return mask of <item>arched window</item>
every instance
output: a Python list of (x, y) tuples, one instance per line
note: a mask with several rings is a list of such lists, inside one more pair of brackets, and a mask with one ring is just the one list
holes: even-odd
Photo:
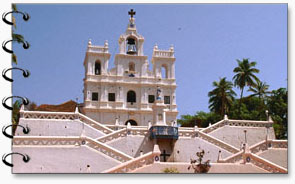
[(136, 93), (133, 91), (131, 90), (127, 92), (127, 102), (135, 103), (136, 101)]
[(126, 126), (128, 124), (129, 122), (131, 126), (137, 126), (137, 122), (135, 120), (129, 119), (131, 120), (127, 120), (125, 123)]
[(129, 72), (135, 72), (135, 64), (132, 62), (130, 62), (129, 65)]
[(95, 75), (101, 75), (101, 65), (100, 61), (96, 61), (95, 64), (95, 70), (94, 71)]
[(127, 39), (127, 46), (126, 44), (127, 48), (127, 54), (133, 55), (137, 53), (136, 42), (136, 40), (134, 38), (130, 37), (128, 38)]
[(167, 65), (163, 64), (161, 68), (161, 77), (164, 78), (168, 78), (168, 69)]

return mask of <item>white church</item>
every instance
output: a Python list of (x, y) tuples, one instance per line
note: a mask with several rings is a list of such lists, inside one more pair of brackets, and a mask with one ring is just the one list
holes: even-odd
[(138, 34), (135, 23), (134, 12), (130, 12), (131, 17), (125, 33), (121, 35), (118, 42), (119, 46), (119, 52), (115, 56), (115, 68), (109, 68), (109, 61), (111, 54), (109, 53), (107, 40), (103, 46), (95, 46), (89, 41), (84, 62), (85, 71), (84, 86), (84, 111), (87, 116), (99, 122), (107, 124), (127, 125), (128, 121), (132, 125), (147, 126), (153, 119), (153, 111), (152, 107), (156, 99), (156, 93), (157, 89), (161, 91), (161, 97), (165, 105), (165, 113), (160, 115), (164, 122), (175, 123), (178, 112), (177, 110), (176, 99), (175, 64), (174, 49), (172, 45), (169, 50), (159, 50), (157, 46), (154, 46), (153, 55), (151, 60), (153, 67), (152, 71), (149, 70), (149, 62), (148, 57), (144, 55), (143, 49), (144, 43), (144, 37)]
[[(118, 38), (119, 52), (114, 56), (114, 61), (110, 61), (111, 56), (107, 40), (103, 46), (96, 46), (89, 40), (84, 61), (85, 72), (84, 85), (84, 103), (80, 111), (78, 106), (74, 112), (28, 111), (23, 105), (21, 109), (19, 124), (12, 142), (12, 150), (30, 158), (26, 163), (21, 155), (12, 155), (12, 161), (13, 165), (12, 169), (13, 173), (164, 173), (168, 168), (181, 173), (194, 173), (194, 170), (187, 170), (192, 164), (190, 159), (197, 159), (196, 153), (204, 150), (204, 160), (207, 164), (209, 173), (288, 173), (287, 150), (288, 142), (284, 140), (276, 140), (272, 126), (273, 122), (270, 117), (264, 121), (242, 120), (232, 120), (225, 115), (224, 119), (206, 128), (192, 127), (179, 127), (176, 120), (178, 112), (176, 102), (175, 58), (173, 45), (169, 50), (160, 50), (157, 45), (154, 46), (151, 60), (152, 72), (150, 70), (148, 57), (143, 53), (144, 37), (138, 34), (134, 17), (135, 13), (132, 9), (128, 12), (130, 16), (126, 31)], [(29, 127), (30, 131), (24, 133), (23, 127)], [(109, 62), (114, 62), (114, 68), (109, 68)]]

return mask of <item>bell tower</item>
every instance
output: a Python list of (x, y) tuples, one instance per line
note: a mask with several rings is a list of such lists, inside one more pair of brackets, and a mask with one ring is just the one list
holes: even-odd
[(125, 54), (132, 55), (143, 56), (143, 46), (144, 38), (140, 35), (137, 32), (134, 15), (137, 13), (132, 9), (127, 13), (130, 15), (129, 22), (126, 32), (120, 36), (119, 41), (119, 46), (120, 54)]
[(119, 45), (119, 54), (116, 54), (115, 59), (115, 63), (117, 70), (117, 72), (116, 70), (118, 76), (125, 76), (125, 75), (133, 77), (140, 77), (147, 76), (148, 62), (148, 58), (144, 54), (143, 49), (144, 37), (137, 33), (137, 30), (134, 16), (136, 13), (132, 8), (128, 13), (130, 16), (126, 31), (120, 37), (118, 41)]

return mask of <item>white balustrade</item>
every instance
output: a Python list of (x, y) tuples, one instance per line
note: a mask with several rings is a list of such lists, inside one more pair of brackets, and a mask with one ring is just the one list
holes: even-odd
[(86, 124), (106, 134), (113, 132), (113, 130), (107, 127), (84, 115), (80, 113), (70, 112), (56, 112), (38, 111), (20, 111), (21, 118), (28, 119), (46, 119), (65, 120), (73, 120), (77, 119)]
[(158, 50), (154, 50), (153, 55), (153, 57), (161, 57), (170, 58), (174, 58), (174, 52), (172, 51)]
[(132, 159), (134, 158), (130, 156), (105, 144), (99, 142), (93, 139), (86, 137), (56, 137), (34, 136), (15, 136), (13, 139), (13, 146), (78, 146), (85, 145), (108, 156), (121, 162), (125, 162)]
[(288, 146), (288, 141), (286, 140), (271, 140), (270, 143), (272, 148), (286, 148), (287, 150)]
[(254, 154), (251, 153), (246, 156), (246, 160), (250, 161), (250, 162), (256, 166), (261, 168), (269, 172), (274, 173), (286, 173), (288, 172), (287, 169), (284, 168), (265, 159)]
[(150, 165), (154, 163), (156, 155), (159, 159), (160, 153), (158, 153), (150, 152), (143, 155), (131, 160), (107, 170), (102, 173), (126, 173), (134, 171), (137, 169), (141, 168), (145, 166)]
[(103, 143), (104, 143), (117, 139), (122, 137), (126, 137), (127, 136), (127, 132), (126, 128), (119, 130), (115, 132), (109, 134), (101, 137), (96, 140)]
[(211, 143), (221, 148), (226, 150), (231, 153), (236, 153), (240, 151), (236, 148), (218, 139), (217, 139), (214, 137), (200, 131), (198, 133), (198, 137)]
[(100, 46), (98, 46), (88, 45), (87, 52), (102, 53), (108, 53), (108, 47)]

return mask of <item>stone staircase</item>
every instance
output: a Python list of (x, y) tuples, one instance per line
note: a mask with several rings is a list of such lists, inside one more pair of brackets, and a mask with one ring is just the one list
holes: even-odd
[(15, 136), (13, 139), (13, 146), (66, 146), (88, 146), (88, 147), (105, 155), (122, 163), (130, 160), (134, 158), (106, 144), (99, 142), (98, 141), (88, 137), (69, 137), (71, 136), (63, 137), (56, 137), (52, 136), (48, 137), (42, 136)]

